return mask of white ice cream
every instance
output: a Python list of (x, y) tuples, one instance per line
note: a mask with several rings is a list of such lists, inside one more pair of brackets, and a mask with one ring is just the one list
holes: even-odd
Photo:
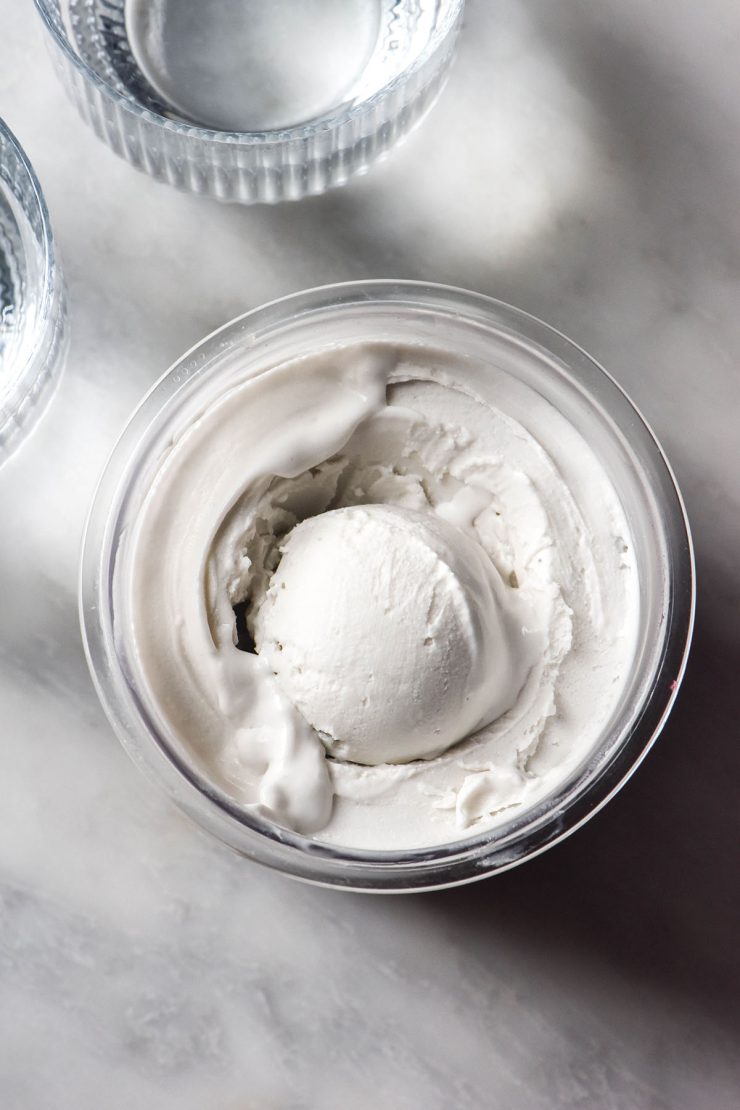
[(289, 698), (320, 736), (332, 757), (368, 766), (433, 758), (502, 715), (515, 703), (534, 660), (539, 638), (526, 632), (528, 614), (475, 539), (437, 516), (412, 509), (372, 504), (332, 510), (296, 525), (281, 548), (282, 558), (255, 618), (255, 644)]
[[(431, 846), (479, 832), (536, 803), (574, 772), (608, 724), (632, 670), (639, 608), (639, 584), (627, 521), (606, 471), (581, 435), (544, 397), (507, 372), (427, 347), (402, 348), (383, 343), (359, 343), (248, 376), (233, 369), (179, 412), (179, 429), (149, 462), (116, 562), (117, 630), (152, 716), (181, 752), (237, 801), (276, 823), (327, 842), (373, 849)], [(257, 649), (256, 653), (237, 649), (235, 609)]]

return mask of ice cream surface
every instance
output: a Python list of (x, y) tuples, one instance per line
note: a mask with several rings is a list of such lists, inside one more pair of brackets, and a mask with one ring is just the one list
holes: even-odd
[(525, 628), (526, 612), (474, 538), (435, 515), (401, 507), (369, 504), (332, 510), (298, 524), (287, 536), (280, 561), (255, 620), (255, 644), (291, 701), (321, 737), (331, 757), (364, 765), (396, 764), (432, 758), (502, 715), (516, 700), (534, 660), (536, 648)]
[(218, 381), (182, 409), (179, 430), (152, 459), (116, 562), (118, 636), (130, 646), (131, 666), (156, 724), (206, 778), (260, 817), (323, 842), (379, 850), (427, 847), (477, 834), (537, 803), (572, 774), (588, 755), (615, 710), (634, 661), (640, 588), (627, 521), (609, 476), (578, 430), (542, 396), (507, 372), (430, 347), (358, 342)]

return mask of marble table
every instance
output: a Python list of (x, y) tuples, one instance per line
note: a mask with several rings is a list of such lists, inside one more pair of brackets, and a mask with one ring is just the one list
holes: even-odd
[[(0, 1106), (5, 1110), (312, 1110), (318, 1108), (725, 1110), (740, 1105), (739, 1022), (738, 774), (740, 761), (740, 9), (735, 0), (470, 0), (459, 56), (446, 93), (426, 123), (389, 160), (343, 190), (293, 206), (241, 209), (175, 193), (138, 174), (102, 147), (79, 121), (55, 82), (31, 0), (4, 0), (0, 37), (0, 111), (24, 143), (44, 184), (68, 279), (73, 337), (67, 370), (43, 423), (0, 473)], [(129, 411), (169, 363), (202, 335), (243, 310), (298, 288), (341, 279), (385, 276), (438, 280), (487, 292), (542, 316), (591, 350), (633, 395), (667, 448), (686, 495), (697, 543), (701, 595), (693, 661), (675, 713), (653, 753), (616, 801), (570, 840), (517, 871), (455, 892), (387, 898), (334, 893), (297, 884), (243, 861), (193, 828), (130, 764), (108, 726), (90, 685), (77, 627), (76, 584), (80, 536), (96, 476)]]

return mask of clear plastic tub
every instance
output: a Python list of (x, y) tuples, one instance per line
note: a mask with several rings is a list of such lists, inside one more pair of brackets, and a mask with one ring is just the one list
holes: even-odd
[(55, 249), (47, 208), (36, 176), (20, 145), (5, 124), (0, 119), (0, 465), (11, 454), (44, 411), (62, 367), (65, 350), (66, 322), (62, 277)]
[[(438, 888), (476, 879), (521, 863), (572, 832), (604, 805), (634, 770), (659, 734), (682, 678), (693, 625), (694, 583), (692, 545), (681, 498), (664, 455), (647, 425), (615, 382), (577, 346), (531, 316), (482, 296), (452, 289), (401, 282), (368, 282), (334, 286), (293, 296), (247, 314), (222, 328), (183, 356), (148, 394), (126, 428), (102, 476), (87, 525), (81, 571), (81, 618), (91, 672), (108, 715), (126, 750), (202, 826), (246, 856), (300, 878), (345, 888), (386, 891)], [(344, 849), (282, 829), (242, 807), (213, 781), (181, 745), (157, 726), (135, 677), (127, 628), (131, 627), (113, 579), (118, 569), (125, 576), (126, 543), (122, 542), (163, 450), (180, 436), (204, 396), (241, 373), (245, 375), (337, 344), (380, 337), (401, 344), (428, 342), (442, 350), (497, 366), (535, 390), (582, 434), (607, 470), (627, 516), (640, 580), (641, 604), (636, 654), (620, 699), (601, 735), (577, 770), (543, 800), (487, 831), (438, 847), (395, 852)]]
[(392, 147), (427, 111), (438, 95), (451, 62), (465, 0), (270, 0), (77, 0), (34, 0), (44, 22), (57, 71), (80, 112), (102, 140), (134, 166), (181, 189), (245, 203), (296, 199), (343, 183)]

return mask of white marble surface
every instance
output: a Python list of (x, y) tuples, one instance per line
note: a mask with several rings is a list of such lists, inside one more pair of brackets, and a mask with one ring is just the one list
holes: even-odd
[[(241, 210), (174, 193), (129, 169), (86, 132), (54, 81), (31, 0), (1, 0), (0, 109), (34, 160), (45, 188), (69, 280), (73, 337), (67, 372), (43, 424), (0, 474), (0, 698), (2, 733), (0, 824), (0, 1104), (4, 1110), (431, 1108), (726, 1110), (740, 1105), (737, 845), (740, 572), (740, 7), (732, 0), (471, 0), (458, 62), (443, 99), (427, 122), (390, 160), (344, 190), (294, 206)], [(517, 871), (454, 893), (384, 899), (315, 890), (260, 870), (206, 839), (137, 774), (110, 732), (90, 685), (76, 625), (76, 580), (80, 530), (96, 477), (121, 424), (149, 384), (192, 342), (242, 310), (301, 287), (340, 279), (402, 275), (459, 284), (510, 300), (557, 325), (601, 359), (634, 396), (665, 443), (685, 491), (697, 541), (701, 591), (693, 662), (675, 714), (653, 754), (618, 799), (573, 839)]]

